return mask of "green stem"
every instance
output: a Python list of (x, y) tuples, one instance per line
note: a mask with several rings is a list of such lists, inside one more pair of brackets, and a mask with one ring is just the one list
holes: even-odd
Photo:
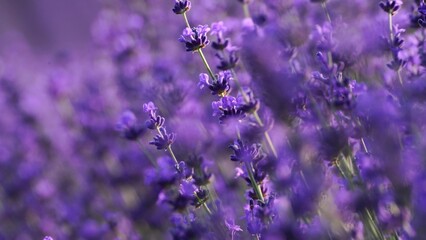
[[(215, 76), (208, 63), (203, 53), (201, 48), (197, 50), (209, 74), (213, 81), (214, 79), (215, 81)], [(185, 23), (188, 28), (191, 28), (186, 13), (187, 12), (183, 13), (183, 18), (184, 16)]]
[(175, 163), (177, 166), (179, 164), (177, 159), (171, 147), (172, 146), (168, 146), (167, 151), (168, 149), (168, 151)]
[(403, 86), (403, 82), (401, 74), (401, 70), (400, 68), (397, 72), (399, 83), (400, 81), (401, 86)]
[(374, 239), (385, 240), (385, 238), (376, 223), (376, 221), (371, 212), (367, 209), (365, 210), (365, 214), (366, 222), (368, 223), (367, 225), (372, 234), (374, 235)]
[(272, 152), (275, 158), (279, 157), (278, 156), (277, 152), (273, 143), (268, 132), (266, 131), (265, 130), (264, 135), (265, 139), (268, 144), (268, 145)]
[(369, 153), (368, 149), (364, 140), (364, 138), (361, 138), (361, 143), (365, 152), (365, 153)]
[(208, 214), (211, 215), (212, 215), (212, 213), (207, 204), (205, 203), (203, 203), (203, 207)]
[(392, 43), (394, 39), (393, 28), (393, 22), (392, 15), (390, 12), (388, 15), (389, 30), (390, 34), (390, 39)]
[(246, 18), (251, 18), (251, 16), (249, 8), (247, 3), (243, 3), (242, 5), (245, 19)]
[(212, 79), (213, 80), (215, 81), (216, 80), (215, 76), (210, 67), (203, 53), (201, 48), (197, 50), (209, 74)]
[(187, 17), (186, 13), (187, 12), (183, 13), (183, 16), (187, 27), (190, 28), (191, 28)]
[(328, 67), (331, 68), (332, 68), (333, 64), (332, 52), (330, 51), (328, 51), (327, 54)]
[[(253, 168), (252, 164), (247, 162), (244, 162), (252, 187), (256, 195), (261, 201), (263, 204), (264, 202), (264, 198), (259, 185), (257, 183), (254, 177)], [(240, 132), (238, 126), (236, 126), (236, 132), (239, 140), (240, 138), (241, 140)]]
[[(234, 69), (231, 69), (231, 72), (233, 76), (234, 81), (236, 84), (239, 91), (242, 95), (246, 103), (249, 102), (249, 98), (242, 88), (237, 75)], [(269, 147), (275, 158), (277, 158), (278, 157), (277, 152), (268, 132), (266, 131), (265, 130), (264, 135), (265, 139)], [(265, 126), (264, 125), (264, 124), (257, 112), (257, 111), (253, 113), (253, 115), (256, 121), (259, 125), (261, 127)]]
[(256, 195), (261, 202), (264, 203), (264, 198), (262, 193), (260, 187), (255, 180), (253, 170), (252, 164), (247, 162), (243, 163), (245, 164), (247, 171), (248, 172), (250, 181), (252, 185), (254, 192), (255, 190)]
[(324, 11), (328, 21), (331, 23), (332, 22), (331, 19), (328, 9), (326, 5), (326, 2), (322, 2), (324, 3), (321, 3), (321, 5)]

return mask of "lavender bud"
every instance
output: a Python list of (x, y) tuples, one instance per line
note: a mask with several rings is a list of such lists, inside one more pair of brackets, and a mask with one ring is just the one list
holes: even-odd
[(379, 5), (382, 9), (384, 11), (392, 15), (395, 15), (398, 10), (400, 9), (401, 4), (398, 0), (398, 2), (395, 0), (387, 0), (385, 1), (381, 1), (379, 4)]
[(175, 14), (182, 14), (190, 10), (191, 6), (191, 2), (187, 0), (176, 0), (173, 9), (172, 9)]

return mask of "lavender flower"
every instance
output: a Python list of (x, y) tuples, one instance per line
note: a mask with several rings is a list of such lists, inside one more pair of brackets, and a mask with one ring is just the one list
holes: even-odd
[(379, 5), (383, 10), (384, 11), (392, 15), (395, 15), (398, 10), (400, 9), (401, 3), (397, 0), (388, 0), (384, 1), (381, 1), (379, 4)]
[(129, 111), (125, 111), (121, 116), (120, 119), (116, 125), (116, 130), (120, 132), (124, 138), (128, 139), (129, 140), (136, 140), (140, 138), (146, 130), (144, 126), (140, 124), (137, 123), (137, 121), (136, 117), (133, 112)]
[(220, 51), (226, 49), (229, 43), (229, 40), (224, 38), (223, 35), (224, 33), (227, 29), (222, 21), (216, 23), (212, 23), (211, 27), (211, 31), (210, 33), (211, 35), (215, 35), (217, 40), (212, 42), (212, 46), (215, 50), (219, 50)]
[(219, 65), (216, 67), (220, 70), (224, 71), (229, 70), (235, 68), (239, 60), (238, 56), (237, 55), (236, 50), (231, 50), (229, 53), (228, 59), (226, 59), (219, 54), (216, 54), (220, 61)]
[(234, 161), (243, 163), (244, 162), (256, 162), (260, 160), (264, 157), (261, 150), (261, 146), (258, 144), (253, 144), (249, 146), (245, 144), (240, 140), (236, 140), (233, 144), (229, 146), (234, 152), (233, 156), (232, 154), (231, 156), (231, 160)]
[(144, 111), (148, 113), (150, 118), (145, 122), (145, 126), (148, 128), (153, 130), (154, 129), (160, 128), (164, 125), (165, 121), (165, 118), (161, 116), (157, 115), (157, 110), (158, 108), (151, 102), (147, 102), (149, 103), (143, 104), (143, 107)]
[(231, 240), (233, 240), (236, 233), (241, 232), (243, 231), (239, 225), (235, 224), (235, 221), (227, 220), (225, 220), (225, 224), (229, 231), (231, 231)]
[(244, 91), (238, 93), (237, 100), (239, 107), (239, 109), (248, 114), (251, 114), (259, 110), (260, 106), (260, 104), (259, 100), (254, 97), (254, 95), (253, 91), (249, 88), (245, 88), (241, 91)]
[(149, 142), (149, 144), (155, 145), (158, 150), (167, 150), (175, 140), (176, 137), (174, 133), (167, 133), (166, 129), (164, 127), (160, 127), (159, 129), (159, 133), (154, 137), (154, 140)]
[(222, 97), (225, 96), (231, 91), (230, 82), (232, 80), (232, 76), (230, 72), (219, 72), (213, 80), (211, 82), (208, 75), (202, 72), (199, 76), (199, 81), (198, 85), (201, 89), (205, 87), (208, 87), (211, 91), (212, 95), (217, 95)]
[(218, 101), (212, 102), (213, 114), (213, 116), (219, 116), (219, 119), (220, 123), (224, 123), (228, 120), (234, 119), (237, 120), (241, 120), (246, 116), (245, 112), (241, 109), (240, 110), (240, 106), (237, 102), (237, 99), (233, 97), (229, 96), (224, 97)]
[(175, 0), (175, 4), (172, 10), (176, 14), (183, 14), (190, 10), (191, 6), (191, 2), (188, 0)]
[(207, 38), (207, 34), (210, 30), (210, 28), (206, 25), (200, 25), (197, 27), (193, 27), (192, 29), (188, 28), (185, 28), (180, 38), (179, 39), (180, 42), (185, 43), (186, 51), (191, 52), (193, 52), (203, 48), (207, 46), (210, 42)]

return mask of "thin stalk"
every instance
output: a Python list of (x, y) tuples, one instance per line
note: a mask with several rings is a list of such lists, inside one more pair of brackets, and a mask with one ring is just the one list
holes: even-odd
[(364, 138), (361, 138), (361, 143), (366, 154), (367, 153), (368, 154), (369, 153), (368, 149), (364, 140)]
[(273, 144), (269, 134), (266, 130), (264, 133), (264, 135), (265, 139), (268, 144), (268, 145), (272, 152), (275, 158), (279, 157), (278, 156), (277, 152), (275, 148), (274, 144)]
[[(323, 9), (329, 23), (332, 24), (332, 21), (327, 7), (326, 2), (322, 2), (321, 5)], [(333, 62), (332, 55), (331, 51), (328, 51), (327, 54), (328, 66), (330, 69), (333, 65)]]
[[(199, 54), (210, 76), (214, 81), (215, 79), (215, 77), (212, 70), (211, 69), (203, 53), (201, 48), (196, 51), (199, 53)], [(188, 20), (186, 13), (183, 13), (183, 18), (184, 16), (185, 23), (188, 28), (192, 28), (191, 27)]]
[(369, 223), (368, 226), (373, 234), (375, 238), (376, 239), (385, 240), (385, 238), (383, 235), (383, 234), (378, 227), (376, 223), (376, 221), (373, 216), (371, 212), (367, 209), (366, 208), (365, 214), (367, 219), (365, 220)]
[(203, 62), (203, 63), (205, 66), (210, 76), (214, 81), (216, 80), (215, 76), (208, 63), (203, 53), (201, 48), (197, 50)]
[(331, 23), (332, 23), (330, 15), (328, 9), (326, 5), (326, 2), (322, 2), (324, 3), (321, 3), (321, 5), (324, 11), (328, 21)]
[(329, 68), (332, 68), (333, 66), (333, 62), (332, 53), (333, 52), (329, 51), (327, 53), (327, 64)]
[[(231, 69), (231, 72), (233, 76), (234, 81), (236, 84), (239, 91), (242, 95), (245, 101), (245, 102), (249, 102), (249, 98), (242, 88), (237, 75), (234, 69)], [(274, 145), (273, 144), (269, 134), (266, 130), (264, 133), (264, 135), (265, 139), (271, 151), (276, 158), (278, 157), (277, 152)], [(253, 115), (256, 121), (259, 125), (261, 127), (265, 126), (264, 125), (264, 124), (257, 112), (257, 111), (253, 113)]]
[(403, 82), (401, 74), (401, 70), (400, 68), (397, 72), (399, 83), (400, 81), (401, 86), (403, 86)]
[(391, 13), (389, 13), (388, 16), (388, 23), (389, 25), (390, 39), (392, 43), (394, 39), (393, 28), (393, 18)]
[[(262, 193), (260, 187), (255, 180), (253, 171), (253, 167), (251, 163), (245, 162), (244, 162), (246, 169), (248, 173), (251, 184), (254, 191), (256, 195), (261, 201), (263, 204), (264, 202), (264, 198)], [(240, 139), (241, 139), (240, 131), (237, 125), (236, 127), (236, 132), (239, 140)]]
[[(393, 44), (394, 39), (393, 26), (393, 17), (391, 13), (389, 13), (388, 16), (389, 31), (391, 44)], [(403, 83), (403, 82), (401, 74), (401, 70), (399, 69), (396, 71), (397, 73), (398, 80), (402, 87)]]
[(185, 23), (188, 28), (191, 28), (187, 17), (186, 13), (187, 12), (183, 13), (183, 18), (184, 16)]
[(247, 3), (243, 3), (242, 6), (244, 14), (244, 17), (247, 18), (251, 18), (251, 16), (249, 8)]
[(167, 150), (176, 164), (177, 166), (179, 164), (177, 159), (171, 147), (172, 146), (168, 146)]
[(212, 215), (212, 213), (207, 204), (205, 203), (203, 203), (203, 207), (208, 214), (211, 215)]
[(244, 162), (245, 165), (248, 173), (249, 174), (249, 178), (252, 185), (254, 192), (255, 190), (256, 195), (261, 202), (264, 203), (264, 198), (262, 193), (260, 187), (255, 180), (253, 170), (252, 164), (247, 162)]

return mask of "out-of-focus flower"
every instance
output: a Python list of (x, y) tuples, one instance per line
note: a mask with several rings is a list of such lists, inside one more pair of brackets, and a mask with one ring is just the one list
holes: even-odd
[(218, 101), (212, 102), (213, 114), (213, 116), (219, 116), (219, 119), (220, 123), (224, 123), (228, 120), (232, 119), (241, 120), (246, 116), (245, 112), (241, 109), (240, 110), (240, 106), (238, 103), (236, 98), (231, 96), (226, 96), (224, 97)]
[(136, 140), (140, 138), (142, 136), (146, 129), (142, 124), (137, 124), (137, 119), (133, 112), (129, 111), (126, 111), (121, 115), (120, 119), (116, 125), (116, 130), (120, 132), (124, 138), (128, 139), (129, 140)]
[(229, 70), (235, 68), (239, 60), (239, 58), (237, 55), (236, 50), (232, 50), (230, 51), (227, 59), (219, 54), (216, 54), (216, 55), (220, 61), (219, 65), (216, 67), (220, 70), (224, 71)]
[(231, 160), (234, 161), (243, 163), (244, 162), (250, 163), (251, 162), (256, 162), (263, 158), (264, 156), (261, 149), (261, 145), (259, 144), (253, 144), (249, 146), (245, 144), (240, 140), (237, 140), (233, 142), (235, 143), (229, 146), (229, 148), (233, 150), (235, 154), (231, 155)]

